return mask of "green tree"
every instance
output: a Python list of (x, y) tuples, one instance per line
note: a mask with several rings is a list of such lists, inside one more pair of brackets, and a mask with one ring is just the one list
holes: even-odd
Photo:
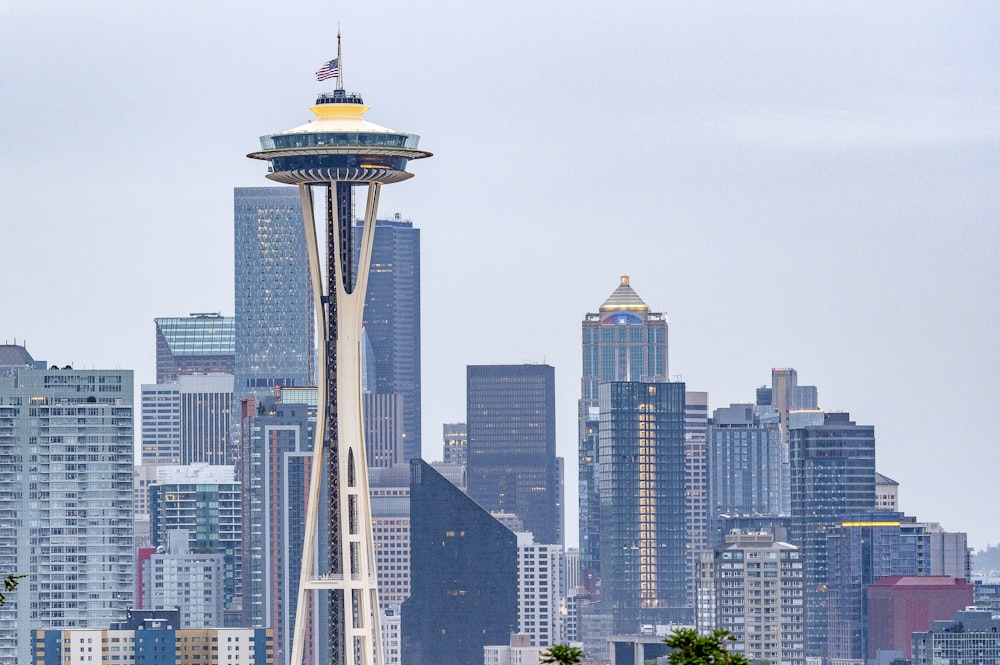
[(20, 579), (27, 577), (27, 575), (18, 575), (11, 573), (4, 578), (3, 584), (4, 588), (2, 592), (0, 592), (0, 606), (3, 606), (7, 602), (6, 594), (14, 591), (17, 587)]
[(579, 648), (563, 644), (556, 644), (540, 654), (540, 662), (544, 665), (556, 664), (561, 665), (575, 665), (583, 660), (583, 651)]
[(726, 641), (736, 641), (726, 630), (714, 630), (711, 635), (699, 636), (695, 629), (677, 629), (672, 635), (663, 641), (674, 650), (668, 655), (669, 665), (750, 665), (750, 660), (741, 654), (729, 651), (726, 647)]

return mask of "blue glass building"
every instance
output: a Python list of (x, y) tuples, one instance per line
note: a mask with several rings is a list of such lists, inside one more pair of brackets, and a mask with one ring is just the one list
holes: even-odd
[(668, 320), (664, 313), (652, 312), (630, 285), (628, 276), (622, 276), (618, 286), (595, 313), (587, 313), (582, 323), (583, 375), (581, 381), (581, 398), (578, 404), (579, 464), (579, 520), (581, 577), (592, 590), (600, 573), (600, 554), (599, 535), (601, 530), (600, 513), (598, 447), (598, 414), (599, 384), (611, 381), (639, 381), (662, 382), (668, 380)]
[(250, 394), (268, 395), (275, 386), (315, 386), (315, 344), (314, 309), (308, 271), (304, 225), (298, 189), (291, 187), (246, 187), (234, 189), (235, 246), (235, 400)]
[(849, 413), (824, 413), (821, 423), (789, 428), (790, 475), (791, 479), (791, 542), (800, 547), (804, 561), (806, 613), (806, 656), (823, 656), (826, 650), (828, 622), (827, 609), (827, 531), (839, 523), (844, 515), (875, 510), (875, 444), (874, 427), (851, 422)]
[(685, 383), (610, 382), (600, 385), (600, 441), (599, 445), (601, 521), (600, 542), (602, 596), (601, 603), (613, 616), (614, 633), (638, 633), (641, 625), (691, 622), (694, 612), (686, 603), (686, 557), (687, 535), (685, 521)]

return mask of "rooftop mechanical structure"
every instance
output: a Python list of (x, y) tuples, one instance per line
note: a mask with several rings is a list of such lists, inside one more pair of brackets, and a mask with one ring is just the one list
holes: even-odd
[[(300, 665), (306, 655), (311, 609), (320, 607), (316, 591), (330, 592), (330, 662), (336, 665), (383, 665), (383, 659), (362, 413), (361, 352), (362, 322), (380, 187), (413, 177), (405, 170), (409, 160), (432, 156), (417, 148), (419, 137), (378, 126), (362, 118), (369, 109), (358, 94), (344, 92), (340, 77), (336, 91), (320, 94), (311, 109), (316, 119), (294, 129), (261, 137), (261, 149), (247, 157), (269, 161), (268, 180), (299, 186), (306, 234), (309, 269), (318, 323), (320, 396), (309, 488), (300, 583), (290, 663)], [(354, 239), (354, 190), (367, 185), (367, 200), (359, 239)], [(320, 263), (316, 214), (322, 214), (327, 243), (325, 275)], [(322, 504), (328, 505), (328, 545), (316, 542)], [(325, 196), (325, 206), (314, 206), (314, 194)], [(352, 247), (359, 242), (356, 267), (352, 265)], [(327, 564), (317, 563), (321, 553)]]

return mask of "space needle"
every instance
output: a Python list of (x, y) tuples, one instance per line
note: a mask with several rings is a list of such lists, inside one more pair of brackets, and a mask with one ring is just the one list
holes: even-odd
[[(338, 33), (338, 58), (325, 64), (316, 75), (318, 79), (337, 78), (336, 90), (320, 94), (311, 109), (315, 119), (301, 126), (260, 138), (261, 149), (247, 156), (270, 162), (267, 179), (299, 187), (306, 236), (309, 271), (319, 333), (319, 396), (314, 449), (309, 484), (301, 570), (290, 663), (300, 665), (306, 653), (310, 608), (320, 605), (312, 600), (318, 591), (330, 592), (330, 660), (333, 665), (384, 665), (362, 413), (361, 352), (362, 321), (381, 186), (413, 177), (405, 170), (409, 160), (430, 157), (431, 153), (417, 149), (419, 137), (378, 126), (363, 118), (368, 109), (359, 94), (344, 92)], [(355, 240), (354, 189), (366, 186), (367, 194), (361, 237)], [(321, 269), (314, 192), (326, 198), (319, 211), (324, 217), (326, 270)], [(328, 543), (316, 543), (322, 500), (328, 505)], [(354, 244), (359, 249), (354, 267)]]

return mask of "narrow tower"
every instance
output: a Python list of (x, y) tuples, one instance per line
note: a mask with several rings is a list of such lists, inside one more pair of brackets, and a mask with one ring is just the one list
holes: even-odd
[[(267, 179), (298, 186), (305, 225), (310, 278), (319, 325), (319, 403), (314, 451), (310, 479), (300, 582), (291, 659), (293, 665), (303, 664), (310, 613), (311, 599), (319, 589), (330, 592), (330, 662), (337, 665), (383, 665), (362, 413), (361, 368), (362, 321), (380, 186), (413, 177), (406, 170), (407, 161), (431, 156), (417, 148), (419, 136), (388, 130), (363, 119), (369, 109), (359, 95), (342, 90), (338, 58), (321, 69), (338, 73), (338, 88), (331, 93), (321, 93), (311, 110), (316, 120), (287, 131), (261, 137), (261, 150), (247, 156), (271, 162)], [(325, 272), (321, 269), (315, 217), (314, 190), (325, 198), (321, 205), (327, 242)], [(322, 488), (325, 482), (328, 507), (329, 547), (316, 548)], [(354, 188), (367, 184), (367, 201), (359, 238), (354, 241)], [(328, 564), (318, 564), (319, 553), (328, 549)]]

